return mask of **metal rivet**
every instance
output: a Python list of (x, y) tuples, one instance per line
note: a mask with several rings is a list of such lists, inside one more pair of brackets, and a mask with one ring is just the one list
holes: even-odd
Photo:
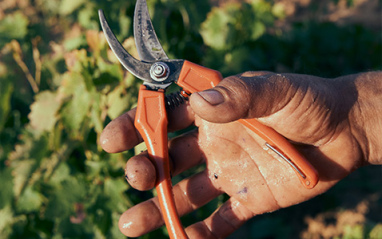
[(167, 64), (162, 62), (155, 62), (151, 67), (150, 71), (150, 75), (153, 80), (161, 82), (166, 80), (168, 78), (170, 70)]

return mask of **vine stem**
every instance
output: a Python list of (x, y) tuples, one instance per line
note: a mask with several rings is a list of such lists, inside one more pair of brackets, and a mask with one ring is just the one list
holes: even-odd
[(11, 42), (11, 46), (13, 51), (13, 57), (16, 62), (22, 70), (24, 73), (28, 81), (31, 86), (34, 93), (38, 93), (39, 92), (39, 88), (36, 82), (25, 63), (24, 62), (21, 55), (22, 53), (20, 45), (16, 40), (12, 40)]
[(33, 53), (33, 57), (35, 64), (35, 78), (34, 78), (37, 85), (40, 85), (41, 79), (41, 74), (42, 64), (41, 60), (40, 53), (37, 46), (41, 39), (41, 37), (39, 36), (35, 37), (37, 38), (32, 39)]

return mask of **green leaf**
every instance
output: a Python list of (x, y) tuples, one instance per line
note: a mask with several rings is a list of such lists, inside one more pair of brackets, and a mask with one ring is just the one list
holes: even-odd
[(90, 177), (94, 177), (100, 174), (101, 171), (107, 166), (105, 162), (103, 161), (92, 161), (88, 160), (85, 162), (86, 166), (86, 171), (88, 176)]
[(269, 25), (273, 24), (274, 20), (274, 17), (272, 11), (272, 6), (270, 2), (269, 1), (261, 0), (259, 1), (252, 1), (251, 3), (252, 9), (251, 9), (253, 13), (256, 17), (256, 19), (264, 23), (265, 24)]
[(102, 63), (104, 64), (98, 64), (98, 70), (101, 72), (97, 78), (92, 79), (92, 81), (96, 87), (98, 91), (102, 91), (105, 89), (108, 91), (115, 88), (121, 80), (122, 78), (122, 72), (120, 66), (119, 66), (115, 64), (111, 65), (112, 64), (106, 64)]
[(93, 230), (94, 230), (93, 226), (91, 225), (87, 219), (80, 223), (73, 223), (69, 220), (61, 220), (59, 223), (58, 227), (58, 231), (62, 232), (63, 239), (64, 238), (74, 238), (78, 239), (85, 238), (95, 238)]
[(34, 172), (40, 167), (40, 163), (44, 158), (49, 156), (49, 143), (47, 138), (44, 134), (37, 137), (27, 133), (22, 134), (23, 139), (23, 143), (15, 146), (15, 150), (9, 155), (8, 163), (12, 170), (12, 174), (13, 178), (14, 186), (13, 190), (16, 198), (21, 194), (27, 183), (31, 180), (37, 180), (31, 177)]
[(96, 219), (94, 220), (96, 230), (97, 230), (104, 233), (104, 234), (109, 230), (112, 225), (112, 214), (110, 210), (100, 209), (99, 207), (99, 209), (95, 211), (94, 215)]
[(13, 90), (13, 86), (11, 82), (7, 79), (2, 78), (4, 79), (0, 81), (0, 133), (3, 128), (6, 121), (9, 113), (11, 109), (11, 105), (10, 103), (11, 97)]
[(48, 197), (48, 204), (44, 215), (48, 219), (53, 220), (68, 219), (69, 215), (74, 215), (75, 211), (75, 204), (85, 201), (85, 196), (87, 192), (87, 187), (83, 178), (77, 178), (69, 175), (66, 179), (59, 184), (54, 184), (51, 192)]
[(71, 212), (73, 211), (73, 205), (68, 202), (65, 198), (59, 198), (61, 197), (54, 194), (49, 197), (48, 198), (48, 204), (44, 213), (44, 217), (47, 219), (58, 222), (69, 217)]
[(258, 21), (257, 21), (252, 24), (252, 26), (253, 26), (251, 30), (252, 30), (251, 39), (254, 40), (255, 40), (262, 36), (266, 31), (266, 27), (262, 22)]
[(91, 114), (90, 118), (92, 123), (93, 123), (95, 131), (100, 135), (102, 133), (103, 129), (103, 128), (102, 110), (99, 103), (98, 102), (92, 105)]
[(127, 207), (127, 206), (131, 206), (131, 203), (129, 203), (123, 193), (128, 188), (128, 184), (126, 182), (123, 178), (111, 179), (113, 178), (106, 178), (104, 184), (104, 192), (106, 196), (108, 196), (109, 200), (107, 203), (107, 207), (113, 211), (117, 211), (121, 213), (124, 212)]
[(110, 84), (111, 83), (117, 83), (122, 80), (123, 75), (123, 71), (120, 64), (112, 64), (108, 62), (106, 62), (102, 59), (99, 59), (97, 62), (97, 66), (98, 70), (102, 73), (107, 73), (111, 79), (104, 79), (103, 83), (105, 84), (106, 83)]
[(344, 230), (344, 234), (342, 238), (345, 239), (362, 238), (364, 238), (364, 225), (360, 224), (355, 224), (357, 225), (345, 225), (343, 229)]
[(382, 223), (377, 223), (372, 229), (369, 234), (369, 238), (382, 238)]
[[(13, 200), (13, 185), (14, 187), (12, 180), (11, 168), (8, 167), (3, 170), (0, 170), (0, 182), (7, 182), (2, 185), (0, 196), (0, 208), (3, 208), (8, 205), (12, 205), (11, 204)], [(1, 231), (1, 224), (0, 226), (0, 233)], [(0, 219), (1, 221), (1, 217), (0, 215)]]
[(50, 178), (49, 183), (51, 183), (53, 185), (60, 185), (65, 179), (69, 177), (70, 173), (70, 169), (66, 162), (61, 162), (57, 167), (56, 169)]
[(77, 75), (73, 75), (75, 73), (71, 72), (65, 72), (62, 77), (61, 85), (58, 90), (58, 94), (59, 94), (61, 98), (68, 98), (72, 96), (76, 89), (79, 83), (82, 84), (83, 80), (82, 76), (80, 75), (78, 75), (81, 78), (77, 79), (76, 80)]
[(273, 24), (274, 18), (271, 12), (271, 6), (269, 3), (262, 1), (257, 1), (252, 5), (247, 3), (239, 4), (228, 4), (222, 8), (214, 8), (209, 14), (206, 20), (202, 25), (201, 34), (206, 45), (207, 45), (216, 50), (232, 50), (238, 47), (242, 47), (245, 42), (256, 40), (265, 33), (267, 24)]
[(282, 19), (286, 17), (285, 9), (284, 9), (285, 7), (283, 3), (279, 2), (280, 3), (275, 3), (272, 7), (272, 14), (276, 17), (280, 19)]
[(78, 16), (78, 20), (81, 25), (85, 28), (90, 29), (97, 29), (99, 23), (95, 21), (94, 20), (93, 18), (95, 13), (94, 10), (94, 5), (89, 2), (90, 3), (86, 4), (86, 7), (80, 10)]
[(13, 172), (14, 178), (14, 182), (13, 180), (14, 186), (14, 193), (16, 197), (20, 195), (31, 174), (32, 174), (36, 167), (35, 162), (34, 160), (24, 160), (19, 162), (18, 162), (16, 168), (15, 166)]
[(131, 17), (130, 17), (125, 14), (120, 14), (119, 17), (120, 31), (120, 35), (125, 37), (128, 36), (128, 31), (132, 24), (131, 23)]
[(8, 42), (13, 39), (22, 39), (27, 35), (28, 31), (27, 27), (28, 27), (29, 22), (27, 17), (20, 11), (17, 11), (11, 14), (6, 14), (6, 16), (1, 20), (0, 21), (0, 49)]
[(207, 19), (202, 25), (201, 32), (200, 32), (206, 45), (216, 49), (224, 49), (226, 46), (227, 40), (229, 36), (229, 29), (228, 25), (230, 22), (230, 16), (222, 9), (218, 8), (214, 8), (208, 15)]
[(61, 100), (57, 96), (57, 94), (49, 91), (45, 91), (40, 93), (36, 96), (36, 100), (31, 106), (31, 112), (29, 115), (30, 125), (35, 129), (39, 131), (51, 131), (54, 127), (57, 120), (57, 113), (61, 105)]
[(118, 223), (120, 216), (121, 215), (117, 212), (112, 212), (112, 226), (109, 231), (109, 237), (112, 238), (121, 238), (121, 239), (125, 238), (121, 233), (119, 229)]
[[(61, 183), (62, 188), (58, 194), (59, 195), (65, 199), (70, 202), (80, 202), (85, 198), (87, 190), (86, 182), (83, 177), (75, 177), (71, 176), (73, 177), (68, 177), (66, 180)], [(70, 191), (70, 194), (66, 193)]]
[(91, 102), (91, 98), (89, 93), (87, 91), (83, 79), (81, 75), (76, 73), (70, 76), (78, 81), (77, 87), (73, 91), (73, 95), (67, 104), (64, 105), (61, 111), (62, 119), (65, 126), (69, 131), (74, 134), (78, 134), (78, 132), (81, 127), (86, 115), (88, 114)]
[(108, 94), (107, 98), (108, 112), (107, 110), (108, 116), (112, 119), (114, 119), (119, 116), (130, 107), (132, 107), (128, 99), (132, 97), (128, 94), (126, 94), (126, 91), (123, 86), (118, 86), (118, 87), (114, 89), (114, 91)]
[(10, 233), (10, 229), (6, 230), (13, 222), (12, 217), (13, 219), (13, 213), (10, 205), (0, 209), (0, 234), (6, 238), (8, 237), (6, 235)]
[(242, 68), (245, 63), (248, 62), (248, 59), (251, 53), (247, 51), (249, 50), (248, 49), (244, 47), (239, 47), (229, 52), (231, 53), (226, 54), (225, 59), (225, 67), (223, 68), (229, 68), (231, 72), (236, 72), (241, 68)]
[(43, 198), (41, 194), (38, 192), (32, 189), (32, 186), (27, 186), (16, 202), (16, 205), (17, 211), (25, 213), (29, 213), (34, 211), (38, 211), (41, 206), (43, 202)]
[(77, 49), (81, 46), (86, 44), (86, 40), (85, 36), (81, 35), (81, 36), (70, 38), (64, 41), (63, 45), (64, 45), (65, 50), (69, 51)]
[(59, 8), (59, 13), (64, 16), (70, 14), (74, 11), (81, 7), (85, 2), (85, 0), (62, 0), (60, 5)]

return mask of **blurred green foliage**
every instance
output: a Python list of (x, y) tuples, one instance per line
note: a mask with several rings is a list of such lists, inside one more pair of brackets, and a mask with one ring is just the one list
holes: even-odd
[[(125, 161), (134, 154), (134, 150), (119, 154), (106, 154), (96, 143), (105, 124), (136, 104), (139, 82), (122, 68), (107, 46), (98, 22), (97, 9), (103, 9), (113, 29), (128, 51), (134, 53), (134, 41), (132, 37), (132, 19), (135, 1), (131, 0), (100, 1), (96, 0), (46, 0), (24, 1), (3, 0), (0, 21), (0, 179), (2, 183), (0, 198), (0, 233), (3, 238), (123, 238), (118, 229), (118, 216), (129, 207), (152, 196), (153, 192), (138, 192), (130, 188), (123, 178)], [(296, 22), (288, 29), (279, 29), (276, 25), (285, 18), (284, 10), (273, 1), (259, 0), (213, 7), (207, 0), (153, 0), (148, 2), (155, 29), (169, 57), (186, 59), (220, 71), (226, 76), (249, 70), (285, 71), (331, 77), (363, 71), (381, 69), (381, 35), (360, 25), (349, 25), (341, 26), (328, 22)], [(251, 238), (284, 238), (291, 234), (284, 219), (275, 220), (265, 217), (248, 232)], [(186, 225), (206, 217), (225, 199), (220, 198), (184, 219)], [(363, 235), (382, 235), (379, 225), (371, 223), (367, 230), (363, 228), (346, 228), (345, 237), (352, 229)], [(167, 234), (163, 228), (143, 238), (160, 238)], [(275, 225), (284, 233), (273, 233)]]

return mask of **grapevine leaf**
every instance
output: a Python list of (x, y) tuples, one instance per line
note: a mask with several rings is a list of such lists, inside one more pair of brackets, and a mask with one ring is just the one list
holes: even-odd
[(74, 214), (75, 204), (80, 202), (84, 200), (86, 193), (86, 188), (84, 180), (82, 178), (78, 179), (72, 176), (69, 176), (63, 181), (59, 184), (51, 185), (53, 186), (53, 190), (48, 198), (48, 204), (45, 213), (45, 217), (48, 219), (55, 220), (59, 218), (68, 218), (69, 216)]
[(36, 96), (36, 100), (31, 106), (31, 113), (29, 114), (30, 124), (33, 128), (39, 131), (51, 131), (54, 127), (57, 120), (57, 113), (61, 105), (61, 101), (57, 98), (57, 94), (49, 91), (44, 91)]
[(80, 75), (78, 79), (77, 77), (76, 79), (77, 75), (73, 75), (73, 72), (65, 72), (67, 73), (63, 74), (61, 85), (58, 91), (61, 98), (67, 98), (72, 96), (76, 89), (79, 83), (81, 84), (82, 78)]
[(118, 212), (112, 212), (112, 222), (113, 222), (112, 226), (109, 231), (110, 233), (110, 238), (123, 238), (120, 231), (118, 224), (119, 219), (120, 215)]
[(81, 80), (82, 76), (79, 74), (74, 74), (74, 72), (71, 76), (79, 80), (77, 86), (74, 90), (72, 98), (67, 104), (63, 106), (61, 113), (63, 122), (66, 128), (72, 133), (77, 134), (85, 118), (88, 113), (91, 102), (90, 94), (86, 90), (86, 88), (83, 79)]
[(130, 95), (126, 94), (126, 90), (121, 86), (120, 86), (116, 88), (115, 87), (114, 91), (108, 94), (108, 100), (107, 98), (108, 104), (108, 112), (107, 110), (108, 116), (112, 119), (114, 119), (119, 116), (131, 106), (129, 102)]
[(95, 30), (88, 30), (85, 35), (86, 35), (86, 40), (91, 51), (94, 52), (97, 57), (99, 53), (106, 43), (106, 39), (103, 33)]
[(95, 228), (96, 230), (101, 232), (101, 231), (105, 234), (109, 229), (112, 225), (112, 215), (111, 211), (106, 209), (107, 210), (103, 209), (102, 210), (98, 209), (95, 213), (96, 218), (97, 218), (95, 222)]
[(123, 212), (126, 209), (127, 205), (126, 206), (127, 201), (123, 193), (128, 187), (127, 183), (126, 182), (123, 178), (111, 179), (113, 178), (106, 178), (104, 184), (104, 189), (105, 195), (109, 197), (109, 201), (107, 203), (107, 207), (113, 211)]
[(99, 24), (97, 20), (96, 22), (94, 19), (94, 14), (95, 14), (93, 5), (88, 4), (78, 12), (78, 21), (81, 25), (82, 26), (87, 29), (93, 29), (97, 28), (98, 24)]
[(0, 49), (8, 42), (13, 39), (22, 39), (27, 35), (28, 31), (27, 27), (29, 23), (28, 18), (20, 11), (18, 11), (12, 14), (6, 14), (6, 18), (5, 16), (1, 21), (0, 19)]
[(66, 15), (71, 14), (71, 13), (79, 8), (84, 4), (85, 0), (63, 0), (60, 5), (59, 8), (59, 10), (60, 14), (65, 16)]
[(382, 238), (382, 223), (377, 223), (372, 229), (369, 234), (370, 238)]
[(105, 162), (103, 161), (92, 161), (88, 160), (85, 162), (86, 166), (87, 175), (90, 177), (94, 177), (100, 174), (100, 173), (105, 166), (107, 166)]
[(82, 69), (82, 63), (87, 60), (86, 54), (87, 54), (85, 50), (81, 49), (83, 50), (74, 50), (70, 52), (69, 52), (64, 55), (65, 63), (70, 73), (71, 72), (75, 72), (73, 71), (80, 72)]
[(13, 87), (11, 82), (9, 80), (5, 79), (0, 81), (0, 132), (2, 129), (6, 121), (11, 108), (10, 99), (11, 101), (11, 96), (13, 91)]
[(24, 161), (17, 162), (17, 166), (14, 169), (12, 173), (14, 177), (14, 182), (13, 180), (14, 186), (14, 193), (16, 197), (20, 195), (22, 191), (30, 176), (33, 172), (36, 167), (35, 162), (34, 160), (22, 160)]
[(45, 218), (50, 220), (55, 221), (55, 220), (60, 221), (60, 218), (67, 218), (70, 214), (72, 210), (72, 206), (65, 198), (61, 198), (54, 194), (49, 196), (49, 202), (46, 208), (44, 215)]
[(13, 213), (11, 207), (12, 206), (7, 206), (0, 209), (0, 234), (6, 238), (7, 238), (6, 234), (10, 233), (9, 229), (8, 231), (6, 230), (9, 225), (13, 223), (13, 220), (11, 220), (13, 217)]
[(282, 19), (286, 17), (285, 8), (284, 4), (280, 2), (279, 3), (275, 3), (272, 7), (272, 14), (276, 17), (280, 19)]
[(84, 36), (83, 35), (79, 35), (79, 36), (72, 37), (65, 40), (63, 44), (65, 49), (66, 50), (68, 51), (75, 50), (81, 46), (86, 44), (86, 40)]
[(251, 30), (252, 30), (251, 39), (254, 40), (258, 39), (260, 37), (266, 32), (266, 28), (264, 24), (260, 21), (257, 21), (253, 23), (253, 26)]
[(107, 63), (100, 59), (98, 62), (97, 67), (99, 72), (100, 72), (99, 76), (95, 78), (92, 80), (98, 91), (100, 91), (104, 89), (112, 89), (121, 81), (122, 77), (122, 72), (121, 68), (119, 64), (111, 64)]
[(43, 197), (40, 193), (34, 190), (33, 190), (31, 186), (27, 186), (17, 201), (16, 204), (17, 211), (25, 213), (29, 213), (34, 211), (38, 211), (42, 204)]
[[(7, 182), (2, 185), (0, 197), (0, 208), (4, 208), (7, 205), (11, 205), (13, 197), (13, 187), (11, 169), (9, 168), (7, 168), (3, 170), (0, 170), (0, 181), (3, 182)], [(1, 222), (0, 223), (0, 233), (1, 231)], [(0, 219), (1, 221), (1, 216), (0, 215)]]
[(15, 146), (15, 150), (10, 154), (8, 160), (9, 164), (12, 169), (12, 173), (14, 185), (14, 188), (13, 188), (15, 196), (17, 197), (21, 194), (27, 183), (31, 180), (31, 176), (40, 165), (41, 160), (48, 154), (49, 149), (48, 140), (46, 136), (42, 135), (38, 137), (25, 133), (23, 136), (23, 143)]
[(68, 164), (63, 162), (59, 164), (54, 172), (50, 178), (49, 182), (53, 185), (58, 185), (68, 177), (69, 177), (70, 171), (69, 166), (67, 165)]
[(93, 123), (95, 131), (99, 134), (101, 134), (103, 130), (103, 129), (102, 110), (100, 106), (99, 100), (97, 103), (93, 104), (91, 110), (91, 114), (90, 118), (92, 123)]
[(230, 16), (222, 9), (218, 8), (214, 8), (208, 15), (207, 19), (202, 25), (201, 34), (206, 45), (213, 48), (218, 49), (224, 49), (226, 46), (229, 30), (228, 25), (230, 22)]

